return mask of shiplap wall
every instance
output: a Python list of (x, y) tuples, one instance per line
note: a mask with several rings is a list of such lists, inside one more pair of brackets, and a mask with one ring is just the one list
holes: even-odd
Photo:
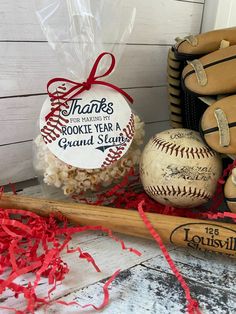
[[(52, 51), (44, 37), (35, 14), (33, 0), (1, 0), (0, 5), (0, 119), (1, 126), (0, 139), (0, 184), (6, 184), (10, 181), (15, 182), (26, 180), (35, 176), (32, 164), (32, 140), (36, 132), (36, 122), (43, 102), (46, 96), (45, 87), (48, 80), (55, 76), (64, 76), (64, 70), (56, 61)], [(146, 122), (147, 139), (156, 132), (169, 128), (168, 117), (168, 107), (166, 85), (166, 64), (167, 52), (175, 37), (199, 33), (201, 24), (204, 0), (145, 0), (122, 0), (125, 6), (137, 6), (137, 15), (134, 29), (118, 68), (109, 80), (128, 91), (135, 99), (134, 109)]]

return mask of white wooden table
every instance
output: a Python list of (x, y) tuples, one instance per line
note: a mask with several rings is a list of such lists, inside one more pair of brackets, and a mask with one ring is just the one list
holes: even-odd
[[(107, 278), (117, 269), (121, 269), (121, 273), (112, 284), (109, 289), (110, 295), (110, 304), (101, 312), (108, 314), (133, 313), (137, 314), (154, 313), (161, 314), (186, 313), (185, 306), (186, 306), (184, 293), (179, 283), (171, 271), (160, 250), (154, 241), (119, 235), (125, 242), (127, 246), (135, 248), (142, 252), (143, 256), (139, 257), (127, 251), (122, 251), (119, 244), (100, 232), (87, 232), (74, 237), (70, 247), (78, 245), (84, 250), (92, 254), (101, 269), (102, 273), (97, 273), (90, 263), (80, 259), (76, 254), (63, 254), (63, 260), (68, 263), (70, 271), (62, 285), (58, 286), (56, 290), (52, 295), (55, 300), (76, 301), (82, 304), (92, 303), (99, 306), (103, 299), (102, 287)], [(167, 246), (172, 258), (189, 285), (193, 298), (197, 299), (204, 314), (236, 314), (236, 277), (235, 260), (215, 254), (204, 253), (171, 246)], [(45, 308), (40, 308), (35, 314), (70, 313), (81, 313), (80, 307), (74, 306), (55, 305)], [(9, 291), (0, 297), (1, 306), (23, 307), (24, 302), (23, 298), (15, 299)], [(38, 288), (39, 295), (45, 295), (47, 283), (43, 278)], [(37, 188), (25, 189), (24, 193), (41, 196)], [(85, 309), (84, 313), (96, 313), (90, 309)], [(1, 314), (13, 312), (0, 310)]]

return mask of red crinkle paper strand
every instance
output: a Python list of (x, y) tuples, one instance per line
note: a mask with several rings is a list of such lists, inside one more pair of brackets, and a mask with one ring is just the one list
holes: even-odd
[(159, 246), (165, 258), (174, 274), (180, 283), (185, 292), (186, 298), (188, 302), (187, 307), (188, 313), (191, 314), (201, 314), (200, 310), (199, 309), (198, 302), (194, 299), (191, 298), (190, 290), (186, 282), (175, 265), (163, 243), (161, 238), (152, 225), (145, 214), (143, 210), (144, 201), (139, 204), (138, 209), (140, 215), (148, 230)]
[[(114, 236), (110, 230), (101, 226), (69, 227), (65, 218), (59, 214), (55, 215), (51, 215), (47, 218), (43, 218), (34, 213), (22, 210), (10, 209), (0, 209), (0, 273), (1, 277), (6, 276), (6, 271), (10, 270), (10, 275), (5, 279), (0, 279), (0, 293), (2, 293), (7, 289), (12, 290), (16, 298), (22, 293), (27, 302), (27, 307), (22, 310), (1, 306), (0, 308), (15, 311), (16, 314), (34, 313), (35, 309), (43, 305), (49, 306), (50, 304), (77, 305), (83, 309), (90, 307), (96, 310), (101, 310), (108, 304), (109, 298), (108, 288), (114, 280), (121, 270), (118, 270), (107, 280), (103, 287), (104, 297), (100, 306), (96, 306), (92, 304), (81, 305), (76, 302), (66, 302), (59, 300), (50, 300), (51, 293), (55, 290), (57, 285), (62, 282), (69, 270), (68, 265), (62, 260), (60, 255), (65, 248), (69, 254), (79, 252), (79, 258), (85, 259), (93, 265), (96, 271), (101, 271), (93, 258), (88, 252), (84, 252), (78, 247), (75, 249), (69, 249), (68, 245), (74, 234), (86, 231), (100, 231), (105, 232), (114, 240), (120, 243), (123, 249), (140, 256), (140, 252), (132, 248), (127, 248), (123, 241)], [(36, 293), (36, 289), (42, 277), (48, 277), (48, 283), (52, 286), (48, 292), (47, 296), (43, 298), (38, 297)], [(36, 274), (34, 282), (28, 282), (27, 286), (15, 283), (15, 279), (21, 276), (32, 272)], [(59, 218), (60, 224), (57, 223)]]

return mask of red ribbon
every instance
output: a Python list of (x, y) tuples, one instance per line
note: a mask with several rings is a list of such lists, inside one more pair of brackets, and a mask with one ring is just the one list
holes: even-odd
[[(60, 110), (60, 107), (76, 96), (84, 91), (89, 90), (91, 86), (97, 84), (107, 86), (115, 90), (120, 93), (129, 100), (129, 102), (133, 103), (132, 97), (125, 92), (125, 91), (118, 87), (110, 83), (99, 80), (98, 79), (109, 75), (113, 70), (115, 66), (115, 58), (113, 54), (106, 52), (104, 52), (99, 55), (94, 64), (88, 78), (86, 82), (81, 83), (73, 81), (68, 79), (62, 78), (54, 78), (49, 81), (47, 85), (47, 92), (49, 96), (52, 100), (64, 101), (54, 108), (51, 111), (45, 118), (46, 121), (53, 115), (55, 111)], [(111, 62), (110, 66), (105, 73), (99, 76), (95, 76), (98, 67), (100, 62), (104, 56), (111, 56)], [(50, 92), (50, 87), (55, 83), (59, 83), (59, 85), (64, 85), (62, 84), (68, 83), (72, 86), (69, 90), (62, 94), (58, 94), (57, 92)]]

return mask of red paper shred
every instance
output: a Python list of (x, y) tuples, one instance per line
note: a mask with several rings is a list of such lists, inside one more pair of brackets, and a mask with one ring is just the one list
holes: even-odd
[(165, 258), (174, 274), (180, 283), (185, 292), (186, 299), (188, 302), (187, 308), (189, 314), (201, 314), (197, 301), (191, 297), (190, 290), (186, 282), (180, 273), (178, 269), (171, 258), (161, 238), (152, 225), (145, 214), (143, 210), (144, 201), (143, 201), (139, 203), (138, 208), (139, 213), (148, 230), (159, 246)]
[[(38, 216), (37, 214), (27, 211), (15, 209), (0, 209), (0, 275), (3, 276), (10, 272), (6, 279), (0, 279), (0, 294), (9, 289), (14, 292), (16, 298), (22, 293), (27, 303), (26, 309), (21, 310), (2, 306), (0, 308), (14, 311), (17, 314), (34, 313), (35, 309), (41, 306), (48, 306), (56, 303), (64, 305), (70, 305), (75, 304), (83, 308), (91, 307), (96, 310), (100, 310), (108, 304), (109, 300), (109, 295), (108, 288), (119, 273), (118, 269), (103, 286), (104, 298), (100, 306), (96, 306), (92, 304), (81, 305), (77, 302), (51, 301), (51, 293), (55, 290), (57, 285), (62, 282), (69, 270), (68, 266), (61, 258), (61, 253), (65, 249), (68, 254), (75, 253), (79, 253), (79, 257), (86, 260), (93, 265), (96, 271), (101, 272), (93, 257), (87, 252), (82, 251), (80, 247), (70, 250), (68, 246), (72, 238), (72, 235), (89, 230), (106, 232), (114, 241), (120, 243), (122, 249), (141, 256), (141, 253), (135, 249), (126, 247), (123, 241), (114, 236), (109, 229), (98, 226), (92, 226), (74, 227), (68, 226), (67, 221), (61, 214), (50, 215), (48, 218)], [(45, 297), (41, 298), (37, 296), (36, 289), (42, 277), (48, 278), (48, 282), (51, 286)], [(14, 282), (18, 277), (33, 272), (36, 279), (32, 282), (28, 282), (27, 286), (19, 284)]]

